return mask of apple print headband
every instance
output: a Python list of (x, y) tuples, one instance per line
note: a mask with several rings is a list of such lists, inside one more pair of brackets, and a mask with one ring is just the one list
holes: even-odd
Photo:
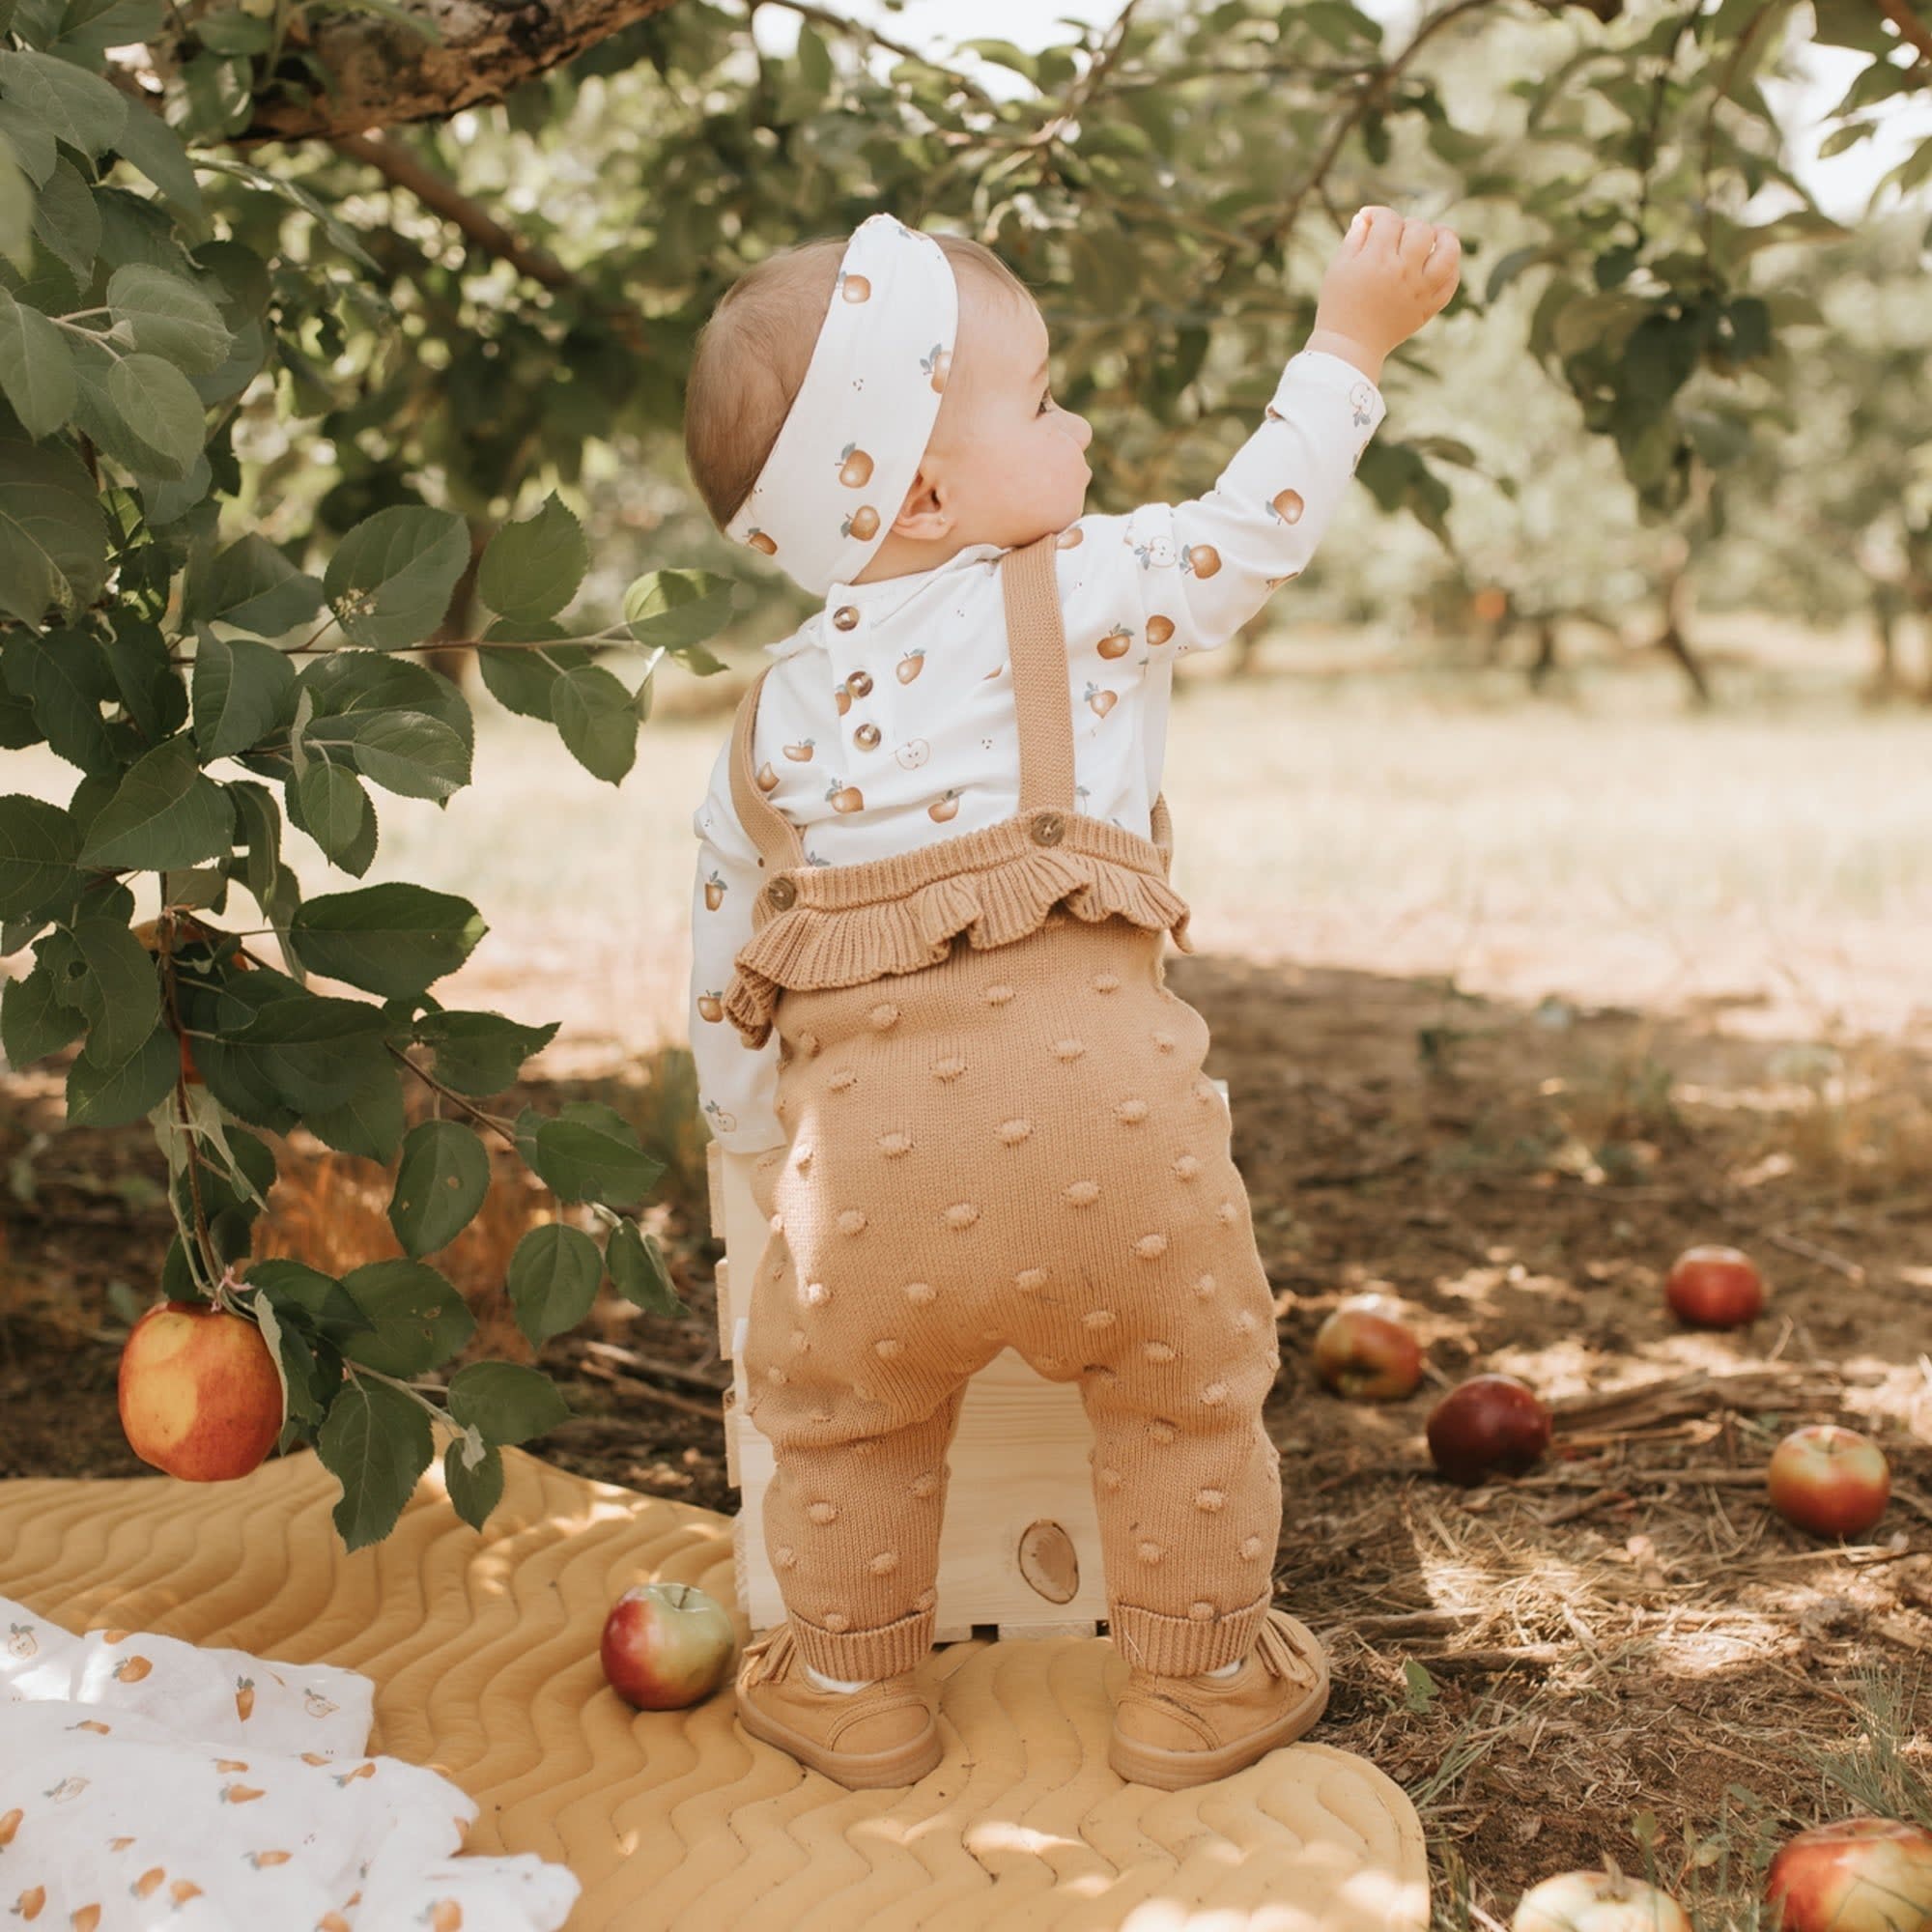
[(956, 337), (957, 290), (950, 262), (938, 242), (882, 213), (865, 220), (851, 236), (803, 384), (752, 491), (726, 527), (727, 535), (772, 556), (804, 589), (823, 597), (833, 583), (851, 582), (879, 551), (913, 484), (941, 404)]

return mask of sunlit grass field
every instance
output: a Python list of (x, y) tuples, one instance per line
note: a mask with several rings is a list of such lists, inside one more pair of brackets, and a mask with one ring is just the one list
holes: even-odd
[[(1463, 990), (1535, 1001), (1547, 994), (1663, 1010), (1702, 997), (1761, 994), (1776, 1008), (1776, 1024), (1907, 1031), (1920, 1003), (1932, 1013), (1932, 709), (1859, 706), (1857, 640), (1723, 673), (1718, 709), (1695, 715), (1668, 668), (1588, 668), (1550, 697), (1528, 699), (1517, 674), (1391, 668), (1365, 644), (1325, 650), (1303, 638), (1267, 646), (1252, 678), (1230, 678), (1230, 662), (1194, 659), (1179, 676), (1163, 781), (1177, 829), (1176, 883), (1193, 905), (1198, 951), (1452, 979)], [(446, 809), (376, 791), (384, 840), (364, 881), (330, 872), (301, 834), (285, 840), (306, 894), (405, 878), (471, 897), (493, 928), (440, 998), (565, 1023), (545, 1060), (558, 1069), (685, 1037), (694, 811), (729, 719), (708, 704), (763, 662), (738, 654), (730, 679), (700, 680), (667, 663), (658, 707), (621, 788), (591, 779), (546, 727), (479, 699), (474, 784)], [(78, 774), (40, 750), (6, 753), (7, 789), (65, 801)]]

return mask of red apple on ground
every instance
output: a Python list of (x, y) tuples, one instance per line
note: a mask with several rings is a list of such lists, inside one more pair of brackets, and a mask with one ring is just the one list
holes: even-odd
[(1451, 1480), (1463, 1485), (1476, 1485), (1492, 1475), (1520, 1475), (1538, 1461), (1549, 1444), (1552, 1425), (1549, 1411), (1532, 1388), (1515, 1377), (1487, 1373), (1469, 1378), (1443, 1396), (1427, 1418), (1426, 1435), (1431, 1455), (1439, 1470)]
[(1639, 1879), (1624, 1875), (1606, 1856), (1605, 1869), (1568, 1871), (1542, 1881), (1521, 1896), (1510, 1922), (1509, 1932), (1691, 1932), (1691, 1921), (1675, 1898)]
[(259, 1326), (244, 1318), (204, 1303), (168, 1300), (151, 1309), (136, 1321), (122, 1351), (118, 1377), (119, 1413), (128, 1444), (143, 1462), (185, 1481), (224, 1481), (245, 1476), (265, 1460), (278, 1438), (286, 1417), (281, 1380)]
[(607, 1679), (625, 1700), (642, 1710), (680, 1710), (702, 1700), (724, 1681), (735, 1648), (735, 1627), (720, 1602), (701, 1589), (680, 1582), (653, 1582), (627, 1589), (610, 1610), (602, 1634), (601, 1658)]
[(1793, 1525), (1818, 1536), (1844, 1537), (1866, 1531), (1884, 1516), (1890, 1491), (1890, 1472), (1885, 1454), (1866, 1435), (1836, 1425), (1817, 1424), (1792, 1431), (1774, 1450), (1767, 1468), (1768, 1497), (1773, 1507)]
[(1763, 1312), (1766, 1288), (1760, 1270), (1747, 1255), (1730, 1246), (1702, 1245), (1690, 1248), (1679, 1256), (1669, 1271), (1665, 1286), (1666, 1303), (1680, 1319), (1701, 1327), (1729, 1328), (1747, 1324)]
[(1314, 1367), (1323, 1384), (1343, 1397), (1392, 1400), (1409, 1396), (1422, 1378), (1422, 1352), (1413, 1333), (1397, 1318), (1396, 1305), (1380, 1295), (1353, 1297), (1331, 1312), (1317, 1332), (1313, 1347)]
[(1766, 1876), (1769, 1932), (1921, 1932), (1932, 1925), (1932, 1833), (1919, 1825), (1873, 1816), (1853, 1816), (1802, 1831), (1777, 1852)]

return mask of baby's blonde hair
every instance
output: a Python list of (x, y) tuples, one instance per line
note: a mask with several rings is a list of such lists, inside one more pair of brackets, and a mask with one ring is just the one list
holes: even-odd
[[(689, 471), (716, 525), (724, 529), (745, 501), (767, 460), (803, 381), (836, 288), (838, 271), (850, 238), (820, 238), (776, 252), (747, 270), (726, 292), (696, 338), (685, 400), (685, 442)], [(971, 275), (1031, 302), (1032, 292), (993, 251), (969, 238), (936, 233), (931, 237), (945, 251), (958, 279)]]

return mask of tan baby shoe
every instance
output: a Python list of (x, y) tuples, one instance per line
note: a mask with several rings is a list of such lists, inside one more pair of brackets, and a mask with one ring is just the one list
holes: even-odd
[(1117, 1704), (1109, 1751), (1109, 1764), (1124, 1780), (1174, 1790), (1227, 1776), (1303, 1735), (1323, 1715), (1329, 1694), (1329, 1663), (1321, 1644), (1305, 1625), (1278, 1608), (1270, 1608), (1240, 1669), (1226, 1679), (1162, 1677), (1134, 1667)]
[(788, 1620), (744, 1650), (737, 1678), (738, 1714), (746, 1731), (850, 1789), (911, 1785), (940, 1765), (944, 1749), (930, 1700), (918, 1689), (914, 1672), (876, 1682), (857, 1692), (825, 1691), (810, 1682)]

